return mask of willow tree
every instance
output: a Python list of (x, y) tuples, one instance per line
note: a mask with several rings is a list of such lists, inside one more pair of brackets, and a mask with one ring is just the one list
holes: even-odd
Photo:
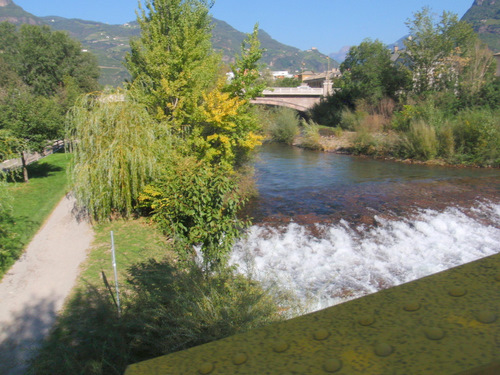
[(155, 163), (154, 145), (155, 141), (153, 122), (144, 106), (123, 95), (84, 95), (68, 115), (69, 132), (74, 150), (72, 173), (75, 194), (80, 205), (88, 210), (94, 220), (106, 220), (114, 213), (126, 217), (132, 214), (139, 193), (152, 176)]
[(203, 0), (147, 0), (143, 8), (140, 4), (137, 20), (141, 28), (141, 37), (131, 41), (131, 51), (126, 57), (126, 64), (132, 77), (130, 88), (139, 94), (145, 104), (158, 120), (166, 121), (175, 126), (189, 125), (194, 121), (203, 95), (216, 81), (220, 59), (218, 55), (214, 54), (211, 42), (211, 19), (208, 12), (214, 2)]

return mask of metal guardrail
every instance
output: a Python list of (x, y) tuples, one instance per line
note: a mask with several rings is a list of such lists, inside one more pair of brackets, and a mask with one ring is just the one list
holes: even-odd
[(323, 88), (300, 87), (295, 88), (281, 87), (275, 88), (269, 88), (263, 91), (263, 96), (270, 96), (277, 95), (275, 96), (288, 95), (294, 95), (317, 96), (323, 96), (324, 92)]
[(392, 374), (405, 375), (500, 374), (500, 253), (474, 262), (310, 314), (200, 346), (129, 366), (125, 375), (172, 374), (323, 374), (333, 373), (340, 374), (381, 375)]

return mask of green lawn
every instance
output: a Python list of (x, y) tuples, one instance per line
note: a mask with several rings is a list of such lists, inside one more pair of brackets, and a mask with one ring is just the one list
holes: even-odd
[(68, 190), (67, 168), (71, 158), (71, 154), (61, 153), (56, 153), (28, 166), (30, 181), (26, 183), (15, 181), (8, 182), (8, 189), (13, 198), (12, 207), (13, 205), (12, 222), (2, 223), (3, 226), (12, 236), (6, 245), (8, 250), (12, 257), (0, 265), (0, 279), (21, 254), (27, 245)]
[(134, 220), (118, 220), (108, 223), (100, 224), (94, 227), (95, 233), (95, 238), (92, 249), (86, 261), (82, 266), (82, 271), (79, 284), (103, 285), (101, 273), (104, 271), (109, 282), (112, 283), (113, 275), (110, 232), (113, 231), (114, 237), (116, 259), (120, 284), (125, 281), (127, 269), (134, 264), (153, 258), (160, 259), (173, 254), (166, 238), (154, 225), (148, 223), (147, 219), (141, 218)]

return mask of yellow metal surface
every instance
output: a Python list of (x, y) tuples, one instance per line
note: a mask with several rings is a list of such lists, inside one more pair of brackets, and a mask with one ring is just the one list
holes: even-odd
[(500, 254), (489, 257), (405, 284), (290, 320), (193, 348), (129, 366), (125, 375), (188, 374), (345, 374), (422, 375), (475, 374), (500, 375)]

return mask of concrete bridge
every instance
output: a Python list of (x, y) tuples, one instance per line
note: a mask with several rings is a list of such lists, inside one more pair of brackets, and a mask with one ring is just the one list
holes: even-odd
[(253, 104), (277, 106), (284, 106), (302, 112), (306, 112), (312, 108), (315, 104), (319, 103), (322, 97), (328, 95), (332, 89), (332, 85), (331, 81), (326, 81), (323, 88), (312, 88), (308, 86), (302, 86), (294, 88), (282, 87), (270, 88), (263, 91), (263, 97), (258, 97), (251, 101)]

